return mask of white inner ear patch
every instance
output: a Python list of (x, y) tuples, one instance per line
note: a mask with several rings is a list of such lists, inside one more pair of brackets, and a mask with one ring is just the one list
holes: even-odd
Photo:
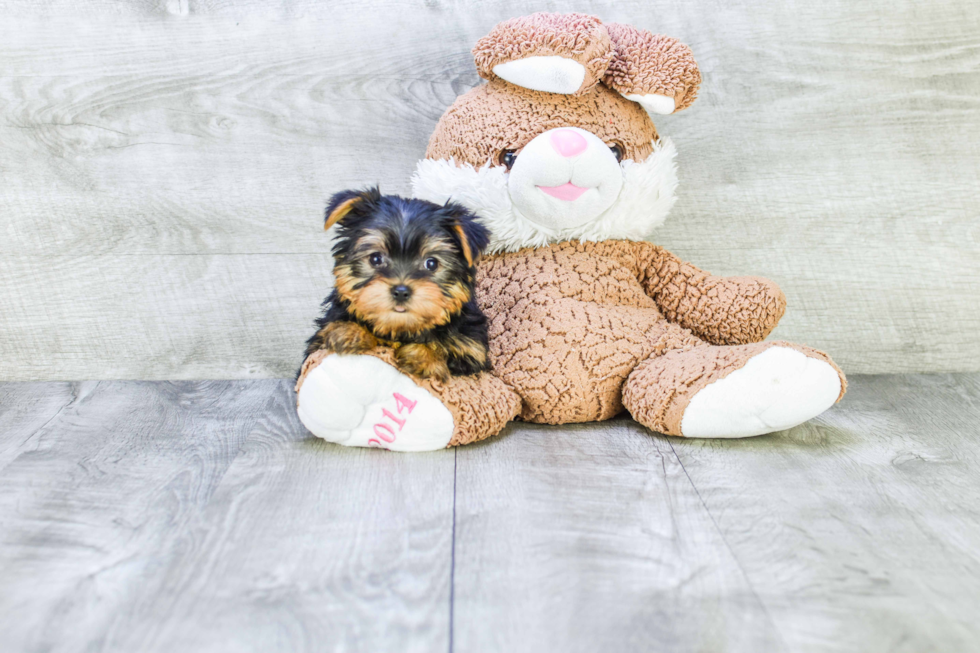
[(656, 94), (627, 94), (623, 96), (632, 101), (639, 103), (647, 112), (662, 115), (667, 115), (673, 113), (676, 107), (674, 98)]
[(534, 56), (499, 64), (493, 67), (494, 74), (508, 82), (529, 89), (544, 92), (564, 94), (573, 94), (580, 89), (585, 78), (586, 70), (582, 64), (561, 56), (553, 55), (551, 56)]

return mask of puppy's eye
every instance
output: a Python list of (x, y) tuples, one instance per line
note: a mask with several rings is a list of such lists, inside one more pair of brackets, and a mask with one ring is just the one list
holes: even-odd
[(498, 158), (499, 163), (505, 166), (508, 170), (512, 169), (512, 168), (516, 161), (517, 155), (515, 150), (503, 150), (500, 154)]
[(369, 258), (369, 262), (371, 266), (377, 268), (382, 266), (384, 262), (384, 258), (382, 254), (378, 253), (372, 253)]
[(609, 148), (616, 158), (617, 162), (621, 162), (623, 158), (624, 154), (622, 146), (615, 144), (610, 145)]
[(435, 271), (438, 267), (439, 263), (437, 259), (431, 257), (424, 260), (424, 265), (425, 269), (431, 272)]

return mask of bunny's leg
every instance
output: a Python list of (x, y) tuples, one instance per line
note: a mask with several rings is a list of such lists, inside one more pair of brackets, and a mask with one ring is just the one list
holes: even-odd
[(804, 346), (778, 341), (729, 346), (706, 346), (668, 352), (662, 356), (649, 358), (635, 368), (624, 385), (623, 403), (635, 419), (654, 431), (676, 436), (714, 438), (733, 438), (754, 436), (790, 428), (819, 415), (842, 396), (846, 387), (845, 376), (826, 354)]
[(401, 451), (425, 451), (465, 444), (495, 435), (519, 412), (521, 402), (516, 393), (490, 373), (450, 378), (446, 383), (410, 376), (395, 368), (391, 350), (379, 348), (365, 355), (338, 355), (323, 349), (311, 354), (304, 363), (296, 386), (298, 414), (304, 425), (317, 437), (348, 446), (369, 446)]

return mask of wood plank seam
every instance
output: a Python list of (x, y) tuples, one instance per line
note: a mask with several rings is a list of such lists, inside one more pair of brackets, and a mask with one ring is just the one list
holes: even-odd
[[(20, 443), (19, 447), (22, 448), (38, 434), (45, 430), (48, 426), (62, 415), (66, 409), (71, 407), (77, 402), (78, 398), (77, 386), (72, 383), (71, 390), (71, 399), (63, 406), (49, 419), (42, 425), (33, 431)], [(98, 382), (92, 392), (96, 391), (102, 382)], [(21, 451), (18, 456), (24, 451)], [(9, 462), (17, 459), (15, 458)]]
[[(36, 435), (47, 428), (50, 424), (61, 416), (65, 410), (74, 405), (78, 398), (78, 394), (75, 386), (73, 383), (71, 397), (67, 403), (59, 409), (57, 413), (50, 418), (42, 425), (29, 434), (27, 438), (22, 441), (21, 446), (25, 445)], [(97, 390), (101, 382), (98, 382), (94, 390)]]
[(670, 449), (685, 475), (710, 520), (713, 527), (731, 555), (751, 592), (754, 598), (761, 607), (768, 621), (779, 638), (784, 650), (791, 650), (786, 639), (772, 617), (768, 607), (759, 594), (753, 582), (749, 577), (737, 555), (731, 546), (725, 534), (721, 529), (710, 509), (704, 500), (699, 489), (695, 484), (681, 458), (677, 453), (670, 437), (660, 436), (665, 438)]
[(454, 613), (455, 591), (455, 561), (456, 539), (456, 506), (457, 484), (458, 456), (458, 447), (454, 447), (454, 454), (453, 497), (453, 506), (451, 540), (450, 579), (449, 597), (450, 601), (449, 610), (448, 638), (449, 644), (449, 653), (453, 653), (454, 649)]

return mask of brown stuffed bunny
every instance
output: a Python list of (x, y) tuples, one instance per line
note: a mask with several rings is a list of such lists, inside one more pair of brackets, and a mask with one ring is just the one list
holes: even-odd
[(323, 350), (306, 360), (297, 384), (299, 417), (316, 436), (347, 445), (379, 446), (396, 450), (423, 450), (468, 443), (494, 435), (512, 418), (554, 424), (610, 419), (625, 408), (638, 422), (665, 434), (690, 437), (744, 437), (790, 428), (819, 414), (844, 395), (845, 377), (827, 355), (802, 345), (763, 341), (783, 314), (786, 300), (776, 284), (759, 277), (714, 277), (644, 240), (663, 220), (675, 200), (674, 144), (659, 137), (648, 113), (671, 113), (692, 104), (701, 79), (690, 49), (674, 39), (584, 15), (537, 14), (500, 23), (473, 48), (477, 69), (488, 82), (459, 97), (440, 119), (413, 180), (416, 196), (440, 203), (451, 199), (472, 209), (492, 232), (490, 255), (479, 262), (477, 298), (490, 322), (491, 373), (439, 382), (409, 377), (393, 368), (389, 349), (362, 356), (339, 356)]

